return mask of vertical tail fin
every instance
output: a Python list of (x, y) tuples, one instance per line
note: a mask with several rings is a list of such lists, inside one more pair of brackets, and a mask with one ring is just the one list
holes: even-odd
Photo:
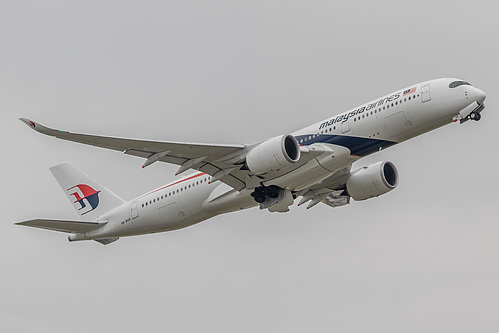
[(69, 163), (65, 162), (50, 168), (51, 171), (72, 204), (80, 216), (83, 221), (95, 221), (98, 217), (114, 208), (118, 207), (125, 202), (125, 201), (109, 190)]

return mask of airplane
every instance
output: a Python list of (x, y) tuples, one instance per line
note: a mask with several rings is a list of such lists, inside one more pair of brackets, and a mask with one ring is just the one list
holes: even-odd
[(380, 196), (396, 188), (399, 182), (398, 170), (392, 162), (384, 161), (353, 169), (352, 165), (362, 158), (450, 123), (480, 120), (486, 94), (466, 81), (453, 78), (441, 78), (409, 86), (289, 134), (282, 134), (255, 144), (214, 144), (143, 140), (75, 133), (49, 128), (25, 118), (19, 119), (39, 133), (65, 140), (115, 150), (145, 159), (144, 168), (156, 162), (164, 162), (179, 165), (176, 176), (192, 168), (191, 173), (129, 201), (124, 200), (70, 164), (64, 162), (50, 169), (82, 220), (32, 219), (15, 224), (69, 233), (69, 241), (93, 240), (107, 245), (122, 237), (169, 231), (187, 227), (221, 214), (258, 206), (271, 212), (287, 212), (296, 199), (301, 197), (298, 205), (308, 204), (309, 209), (320, 203), (333, 207), (348, 205), (351, 199), (361, 201)]

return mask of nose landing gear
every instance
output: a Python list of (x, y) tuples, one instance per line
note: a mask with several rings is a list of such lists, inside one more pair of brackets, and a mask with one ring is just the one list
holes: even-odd
[(481, 114), (478, 112), (474, 111), (470, 113), (468, 117), (472, 120), (477, 121), (479, 121), (481, 118)]
[[(461, 125), (462, 124), (470, 120), (477, 121), (478, 121), (482, 118), (481, 113), (483, 110), (485, 106), (482, 104), (474, 103), (477, 105), (471, 104), (460, 112), (459, 114), (454, 117), (454, 121), (460, 120)], [(468, 109), (475, 106), (475, 107), (470, 113)]]

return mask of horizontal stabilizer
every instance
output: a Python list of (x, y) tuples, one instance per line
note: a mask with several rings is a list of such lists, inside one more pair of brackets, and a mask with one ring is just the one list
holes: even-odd
[(61, 220), (43, 219), (33, 219), (35, 220), (30, 220), (16, 223), (16, 225), (22, 225), (44, 229), (69, 233), (81, 233), (90, 231), (101, 227), (107, 223), (88, 222), (76, 221)]

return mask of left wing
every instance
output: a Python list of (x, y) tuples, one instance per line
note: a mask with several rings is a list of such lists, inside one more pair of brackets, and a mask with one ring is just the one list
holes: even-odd
[(237, 144), (230, 145), (191, 143), (145, 140), (84, 134), (52, 129), (25, 118), (19, 119), (36, 131), (46, 135), (66, 140), (119, 151), (126, 154), (146, 158), (143, 168), (157, 161), (165, 162), (180, 165), (177, 175), (190, 168), (197, 169), (212, 176), (212, 181), (219, 180), (237, 190), (243, 189), (251, 176), (248, 170), (240, 170), (244, 164), (245, 156), (249, 146)]

